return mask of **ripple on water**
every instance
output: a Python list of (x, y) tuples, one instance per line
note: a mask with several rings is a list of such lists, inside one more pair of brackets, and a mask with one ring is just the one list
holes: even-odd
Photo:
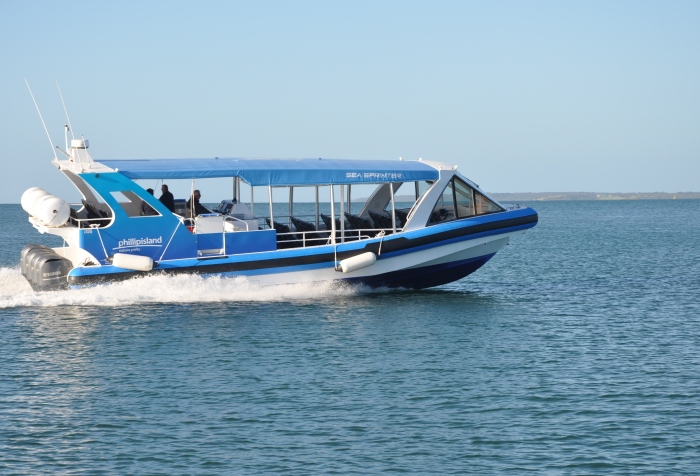
[(312, 285), (258, 288), (242, 279), (203, 279), (191, 276), (157, 277), (62, 293), (32, 293), (16, 267), (0, 267), (0, 473), (47, 473), (352, 474), (395, 472), (418, 474), (698, 474), (700, 467), (698, 447), (700, 376), (700, 250), (695, 245), (700, 227), (700, 204), (538, 203), (541, 222), (469, 278), (432, 291), (375, 291), (347, 286)]

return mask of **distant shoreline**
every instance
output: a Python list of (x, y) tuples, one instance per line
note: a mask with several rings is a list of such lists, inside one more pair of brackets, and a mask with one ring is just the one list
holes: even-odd
[(662, 200), (685, 199), (700, 199), (700, 192), (679, 192), (675, 193), (657, 192), (633, 193), (607, 193), (585, 192), (545, 192), (539, 193), (528, 192), (524, 193), (490, 193), (490, 196), (499, 201), (562, 201), (585, 200)]
[[(685, 199), (700, 199), (700, 192), (678, 192), (674, 193), (658, 192), (630, 193), (608, 193), (586, 192), (523, 192), (521, 193), (489, 193), (489, 195), (500, 202), (527, 201), (578, 201), (603, 200), (607, 201), (620, 200), (662, 200)], [(411, 202), (415, 201), (415, 196), (411, 195), (397, 195), (394, 199), (398, 202)], [(357, 198), (352, 201), (365, 201), (367, 198)]]

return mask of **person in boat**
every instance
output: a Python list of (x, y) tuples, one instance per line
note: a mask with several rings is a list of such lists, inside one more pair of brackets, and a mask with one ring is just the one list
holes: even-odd
[[(144, 216), (151, 216), (156, 215), (159, 213), (144, 200), (141, 205), (141, 215)], [(154, 191), (152, 188), (147, 188), (147, 192), (154, 196)]]
[(164, 183), (161, 188), (162, 194), (159, 199), (162, 204), (172, 212), (175, 210), (174, 197), (172, 193), (168, 191), (168, 186)]
[(201, 194), (199, 190), (194, 190), (192, 197), (188, 200), (186, 204), (187, 212), (190, 218), (192, 218), (202, 214), (207, 214), (212, 212), (202, 205), (200, 203)]

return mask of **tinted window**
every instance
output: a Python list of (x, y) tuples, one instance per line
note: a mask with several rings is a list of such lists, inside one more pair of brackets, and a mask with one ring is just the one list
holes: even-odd
[(454, 197), (453, 188), (453, 181), (450, 180), (434, 207), (428, 223), (433, 224), (455, 219)]
[(469, 217), (475, 215), (474, 200), (474, 190), (468, 185), (455, 176), (454, 180), (454, 184), (456, 203), (456, 213), (458, 218)]
[(453, 177), (445, 188), (433, 209), (428, 224), (434, 224), (446, 221), (502, 211), (502, 208), (475, 190), (465, 182), (457, 177)]
[(481, 194), (475, 191), (476, 213), (480, 215), (483, 214), (493, 213), (502, 211), (502, 208)]
[(159, 213), (132, 191), (119, 191), (117, 192), (111, 192), (112, 197), (113, 196), (124, 211), (129, 217), (136, 217), (152, 215), (159, 215)]

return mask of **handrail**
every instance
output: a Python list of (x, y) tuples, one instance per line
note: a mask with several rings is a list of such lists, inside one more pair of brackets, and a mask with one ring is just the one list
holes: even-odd
[[(100, 225), (96, 222), (104, 222), (106, 221), (111, 223), (113, 220), (113, 214), (109, 214), (111, 215), (108, 217), (86, 218), (82, 218), (70, 216), (67, 223), (71, 223), (79, 228), (94, 228), (93, 224), (94, 225)], [(75, 212), (85, 208), (85, 205), (82, 203), (73, 203), (69, 205), (70, 209)], [(102, 201), (101, 204), (105, 204)]]
[(79, 218), (69, 217), (68, 223), (72, 223), (79, 228), (92, 228), (92, 225), (98, 225), (100, 224), (95, 222), (102, 222), (106, 221), (111, 222), (113, 218)]
[[(250, 231), (249, 228), (247, 221), (240, 219), (229, 215), (224, 217), (224, 221), (226, 221), (230, 219), (232, 220), (239, 221), (244, 223), (246, 227), (246, 231)], [(225, 228), (224, 231), (226, 234)]]
[[(302, 248), (309, 246), (317, 246), (325, 244), (330, 244), (329, 239), (331, 235), (331, 231), (327, 230), (319, 230), (315, 231), (293, 231), (282, 233), (277, 233), (277, 236), (288, 237), (294, 236), (297, 238), (282, 240), (285, 243), (301, 243)], [(382, 233), (387, 231), (391, 231), (391, 228), (373, 228), (371, 229), (361, 229), (345, 230), (344, 237), (354, 239), (358, 241), (375, 238), (380, 235), (376, 233)], [(308, 238), (306, 234), (315, 234), (319, 238)], [(341, 234), (340, 230), (336, 230), (337, 235)], [(403, 229), (397, 228), (397, 233)], [(306, 244), (310, 242), (313, 244)]]

